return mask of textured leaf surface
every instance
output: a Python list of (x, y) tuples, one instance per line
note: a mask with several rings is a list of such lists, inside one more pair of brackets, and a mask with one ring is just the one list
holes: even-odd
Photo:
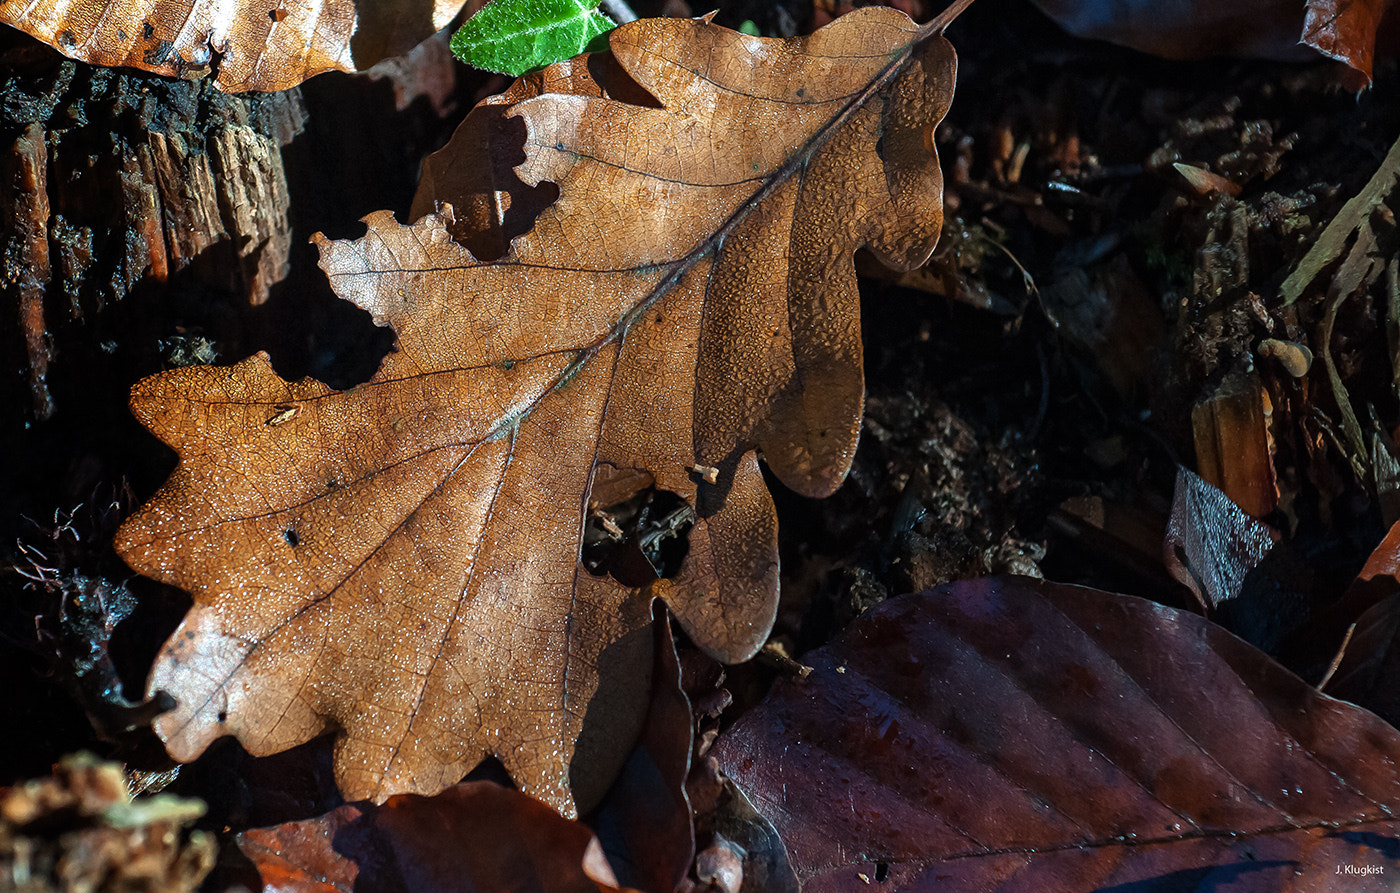
[(481, 891), (536, 891), (540, 893), (595, 893), (617, 889), (616, 879), (592, 831), (524, 795), (486, 780), (458, 784), (432, 798), (402, 794), (377, 807), (349, 803), (317, 818), (242, 832), (236, 839), (237, 846), (259, 871), (266, 893), (345, 893), (367, 889), (387, 893), (477, 893)]
[(469, 65), (486, 70), (516, 76), (571, 58), (583, 52), (592, 42), (612, 29), (615, 25), (597, 10), (598, 0), (494, 0), (469, 19), (452, 38), (451, 47), (454, 54)]
[(465, 4), (462, 0), (378, 0), (372, 4), (350, 0), (178, 0), (158, 3), (117, 0), (0, 0), (0, 22), (15, 26), (73, 58), (98, 65), (125, 66), (177, 77), (209, 74), (217, 62), (216, 85), (229, 92), (285, 90), (312, 76), (328, 70), (359, 71), (385, 58), (403, 53), (449, 23)]
[[(262, 354), (227, 368), (187, 368), (147, 379), (133, 389), (132, 412), (181, 455), (170, 481), (118, 532), (117, 549), (136, 570), (190, 591), (196, 604), (161, 652), (148, 684), (179, 701), (156, 725), (175, 757), (191, 760), (219, 735), (233, 734), (255, 755), (276, 752), (337, 727), (336, 777), (349, 800), (443, 790), (489, 753), (498, 756), (524, 790), (569, 813), (581, 783), (594, 795), (621, 763), (645, 711), (651, 599), (661, 597), (694, 642), (726, 662), (748, 658), (767, 637), (777, 605), (776, 519), (753, 450), (794, 490), (824, 496), (841, 483), (857, 442), (863, 387), (853, 252), (863, 244), (901, 268), (925, 261), (941, 228), (941, 181), (932, 135), (951, 98), (956, 60), (937, 20), (921, 29), (892, 10), (865, 9), (798, 41), (762, 40), (694, 20), (643, 20), (610, 34), (615, 60), (655, 100), (650, 107), (583, 95), (543, 94), (511, 108), (526, 130), (520, 180), (557, 183), (559, 196), (495, 263), (473, 259), (436, 214), (402, 227), (386, 211), (367, 218), (369, 235), (355, 242), (321, 242), (322, 264), (337, 292), (395, 330), (398, 344), (372, 380), (348, 393), (278, 378)], [(592, 493), (619, 489), (619, 481), (671, 492), (695, 511), (686, 555), (675, 576), (631, 585), (590, 574), (579, 561)], [(631, 716), (609, 742), (586, 732)]]
[(1306, 19), (1301, 42), (1313, 47), (1323, 54), (1345, 63), (1361, 76), (1361, 85), (1370, 85), (1377, 33), (1382, 18), (1392, 0), (1308, 0)]
[(1127, 596), (1010, 577), (966, 582), (888, 601), (865, 614), (830, 645), (802, 657), (815, 671), (803, 683), (779, 682), (766, 701), (723, 735), (714, 750), (722, 766), (782, 832), (807, 891), (866, 890), (868, 881), (884, 880), (883, 890), (926, 889), (936, 880), (954, 890), (1216, 890), (1233, 881), (1258, 890), (1389, 890), (1400, 867), (1400, 734), (1370, 713), (1320, 694), (1258, 651), (1201, 618)]

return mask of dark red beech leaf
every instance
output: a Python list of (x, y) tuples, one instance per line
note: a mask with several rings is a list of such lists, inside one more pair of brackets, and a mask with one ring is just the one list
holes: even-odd
[(1400, 523), (1395, 523), (1369, 557), (1352, 586), (1337, 606), (1336, 614), (1346, 618), (1355, 618), (1343, 639), (1328, 677), (1318, 686), (1332, 696), (1356, 703), (1378, 714), (1393, 724), (1400, 722), (1400, 590)]
[(1257, 650), (1200, 617), (1127, 596), (1018, 577), (963, 582), (888, 601), (865, 614), (830, 645), (802, 657), (815, 671), (803, 682), (779, 681), (766, 700), (721, 737), (715, 751), (721, 766), (779, 828), (808, 891), (926, 888), (937, 882), (953, 890), (1093, 890), (1097, 889), (1216, 890), (1230, 880), (1258, 890), (1389, 890), (1400, 865), (1400, 733), (1364, 710), (1320, 694)]
[(314, 819), (242, 832), (236, 839), (238, 847), (260, 871), (266, 893), (348, 893), (371, 890), (381, 893), (527, 893), (595, 893), (620, 889), (595, 835), (584, 825), (564, 818), (550, 807), (522, 793), (486, 780), (461, 783), (435, 796), (397, 795), (379, 806), (350, 803)]

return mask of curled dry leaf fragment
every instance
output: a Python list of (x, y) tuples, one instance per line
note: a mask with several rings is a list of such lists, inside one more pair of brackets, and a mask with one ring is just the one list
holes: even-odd
[(1391, 4), (1391, 0), (1308, 0), (1306, 18), (1301, 42), (1349, 66), (1359, 77), (1358, 87), (1370, 86), (1377, 34), (1383, 16)]
[(1204, 196), (1215, 194), (1223, 194), (1236, 197), (1241, 191), (1240, 185), (1218, 174), (1197, 166), (1176, 162), (1173, 167), (1199, 195)]
[(1271, 528), (1242, 511), (1224, 492), (1184, 467), (1179, 467), (1170, 519), (1164, 541), (1164, 563), (1171, 575), (1191, 591), (1207, 614), (1240, 594), (1248, 574), (1274, 547), (1280, 537)]
[[(147, 686), (179, 701), (156, 725), (172, 755), (188, 761), (221, 735), (234, 735), (255, 755), (280, 751), (337, 728), (336, 778), (347, 798), (382, 801), (396, 792), (437, 793), (494, 753), (524, 790), (571, 815), (580, 786), (592, 791), (617, 772), (645, 712), (652, 599), (663, 599), (693, 642), (721, 661), (745, 660), (766, 640), (777, 606), (776, 518), (754, 452), (789, 486), (812, 497), (830, 494), (846, 476), (859, 428), (863, 383), (853, 253), (862, 246), (902, 269), (923, 263), (940, 233), (942, 183), (932, 136), (952, 97), (956, 55), (940, 32), (969, 0), (923, 28), (891, 9), (862, 9), (807, 37), (786, 41), (749, 37), (702, 21), (654, 18), (611, 32), (613, 59), (653, 101), (641, 105), (587, 95), (543, 94), (511, 106), (505, 121), (524, 135), (517, 175), (528, 186), (557, 183), (558, 196), (496, 263), (478, 260), (452, 238), (449, 219), (434, 214), (403, 227), (387, 211), (370, 215), (365, 239), (318, 243), (334, 290), (395, 330), (398, 346), (370, 381), (343, 394), (310, 380), (283, 382), (263, 354), (226, 368), (183, 368), (142, 381), (132, 390), (133, 413), (180, 454), (180, 464), (160, 492), (121, 528), (115, 545), (136, 570), (191, 592), (195, 605), (162, 650)], [(694, 511), (677, 571), (639, 586), (591, 573), (579, 560), (596, 468), (614, 479), (644, 480)], [(576, 742), (590, 724), (615, 730), (576, 755)], [(712, 485), (691, 468), (716, 469)]]
[(296, 0), (181, 0), (156, 3), (127, 0), (9, 0), (0, 4), (0, 22), (14, 26), (71, 57), (97, 65), (131, 67), (177, 77), (213, 75), (217, 87), (230, 92), (250, 90), (271, 91), (287, 89), (316, 74), (331, 70), (354, 71), (365, 69), (385, 58), (403, 53), (448, 24), (464, 6), (463, 0), (379, 0), (375, 3), (335, 0), (313, 3)]

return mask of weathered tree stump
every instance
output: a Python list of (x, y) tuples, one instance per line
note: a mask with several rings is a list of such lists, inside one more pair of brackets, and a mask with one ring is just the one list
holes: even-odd
[(21, 350), (31, 419), (46, 420), (58, 409), (46, 378), (56, 358), (51, 328), (65, 321), (81, 321), (124, 299), (141, 283), (165, 284), (174, 274), (189, 270), (192, 284), (235, 293), (256, 305), (266, 300), (272, 285), (286, 275), (291, 239), (288, 190), (281, 149), (301, 131), (306, 116), (297, 90), (271, 94), (224, 94), (204, 81), (185, 81), (78, 64), (16, 32), (7, 32), (0, 44), (5, 116), (0, 121), (0, 155), (0, 235), (4, 243), (3, 302), (21, 337), (7, 339), (5, 351)]

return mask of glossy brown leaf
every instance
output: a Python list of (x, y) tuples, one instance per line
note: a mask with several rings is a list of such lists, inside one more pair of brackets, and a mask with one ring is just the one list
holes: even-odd
[(401, 54), (449, 23), (465, 4), (462, 0), (379, 0), (373, 4), (348, 0), (185, 0), (159, 3), (122, 0), (3, 0), (0, 4), (0, 22), (15, 26), (73, 58), (103, 66), (125, 66), (177, 77), (213, 74), (216, 85), (229, 92), (285, 90), (316, 74), (331, 70), (360, 71), (387, 57)]
[(238, 848), (254, 864), (268, 893), (350, 893), (355, 890), (373, 890), (379, 893), (499, 893), (504, 890), (540, 893), (593, 893), (618, 889), (613, 873), (592, 831), (529, 797), (489, 781), (463, 782), (431, 798), (414, 795), (395, 796), (379, 807), (350, 803), (320, 817), (242, 833), (236, 837)]
[(723, 767), (782, 832), (807, 891), (868, 889), (866, 881), (885, 880), (884, 890), (925, 889), (936, 879), (952, 889), (1130, 889), (1213, 890), (1234, 879), (1258, 890), (1389, 890), (1400, 863), (1400, 734), (1370, 713), (1321, 695), (1258, 651), (1199, 617), (1126, 596), (1017, 578), (965, 582), (887, 602), (866, 613), (830, 645), (802, 657), (815, 670), (805, 682), (780, 681), (765, 702), (721, 737), (715, 751)]
[(1362, 85), (1369, 85), (1371, 79), (1377, 32), (1390, 0), (1308, 0), (1306, 18), (1301, 42), (1313, 47), (1325, 55), (1343, 62), (1363, 77)]
[[(599, 795), (632, 744), (626, 721), (609, 747), (589, 748), (594, 768), (569, 774), (579, 733), (602, 717), (644, 714), (652, 598), (663, 598), (694, 643), (726, 662), (747, 659), (767, 637), (777, 605), (776, 518), (753, 451), (791, 488), (818, 497), (840, 485), (857, 442), (863, 386), (853, 251), (865, 245), (898, 267), (916, 266), (928, 257), (941, 227), (941, 179), (931, 133), (951, 101), (956, 59), (938, 20), (920, 29), (898, 12), (867, 8), (797, 41), (760, 40), (696, 20), (644, 20), (610, 35), (615, 59), (660, 108), (577, 95), (543, 94), (511, 108), (526, 130), (521, 181), (557, 183), (559, 196), (497, 263), (479, 262), (449, 236), (449, 221), (434, 214), (402, 227), (386, 211), (368, 217), (369, 234), (358, 242), (321, 242), (322, 264), (337, 292), (395, 330), (398, 344), (372, 380), (348, 392), (278, 378), (263, 354), (228, 368), (186, 368), (141, 381), (132, 392), (133, 413), (181, 455), (170, 481), (118, 534), (117, 549), (136, 570), (190, 591), (196, 604), (162, 651), (148, 684), (179, 701), (156, 725), (175, 757), (191, 760), (219, 735), (233, 734), (255, 755), (275, 752), (337, 727), (337, 780), (350, 800), (445, 789), (487, 754), (498, 756), (524, 790), (571, 814), (580, 782)], [(579, 560), (592, 480), (645, 480), (694, 509), (685, 558), (675, 575), (636, 586), (589, 574)]]

